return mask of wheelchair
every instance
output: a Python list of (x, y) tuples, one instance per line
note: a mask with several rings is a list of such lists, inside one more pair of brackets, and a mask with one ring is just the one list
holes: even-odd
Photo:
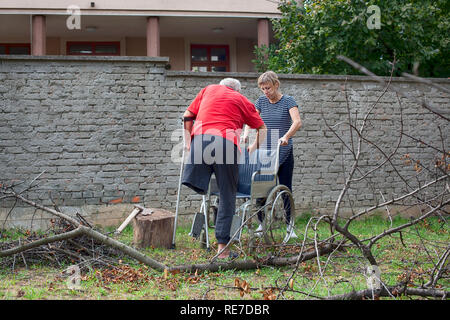
[[(230, 235), (232, 242), (240, 242), (244, 232), (248, 234), (248, 244), (250, 248), (254, 247), (257, 239), (262, 239), (267, 246), (277, 246), (287, 243), (293, 234), (295, 217), (295, 207), (292, 194), (288, 187), (279, 183), (277, 173), (279, 165), (279, 155), (280, 143), (273, 149), (258, 149), (251, 154), (247, 152), (245, 145), (240, 147), (242, 152), (239, 162), (239, 179), (236, 198), (236, 211), (233, 217)], [(199, 212), (195, 214), (191, 228), (190, 235), (200, 240), (203, 247), (210, 248), (208, 229), (214, 227), (220, 198), (217, 184), (213, 174), (210, 181), (208, 192), (203, 196)]]

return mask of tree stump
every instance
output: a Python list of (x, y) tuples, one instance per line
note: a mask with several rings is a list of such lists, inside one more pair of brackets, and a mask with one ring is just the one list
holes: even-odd
[(171, 248), (172, 245), (173, 231), (175, 216), (172, 212), (162, 209), (146, 208), (139, 214), (133, 220), (134, 237), (133, 240), (135, 246), (142, 248), (148, 247), (161, 248)]

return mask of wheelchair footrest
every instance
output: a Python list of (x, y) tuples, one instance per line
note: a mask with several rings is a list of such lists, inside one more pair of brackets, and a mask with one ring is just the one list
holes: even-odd
[(204, 227), (206, 231), (205, 224), (205, 217), (203, 213), (196, 213), (194, 217), (190, 233), (188, 234), (191, 236), (197, 239), (198, 239), (201, 233), (202, 229), (204, 229)]
[(233, 216), (230, 233), (231, 241), (240, 241), (240, 239), (242, 231), (242, 224), (243, 220), (242, 217), (236, 214)]

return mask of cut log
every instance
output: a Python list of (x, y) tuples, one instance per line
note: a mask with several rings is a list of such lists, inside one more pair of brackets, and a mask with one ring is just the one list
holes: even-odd
[(141, 248), (151, 247), (158, 248), (171, 248), (172, 245), (173, 229), (175, 219), (175, 215), (171, 212), (163, 209), (158, 209), (152, 208), (150, 209), (145, 209), (133, 219), (134, 238), (133, 241), (134, 245)]

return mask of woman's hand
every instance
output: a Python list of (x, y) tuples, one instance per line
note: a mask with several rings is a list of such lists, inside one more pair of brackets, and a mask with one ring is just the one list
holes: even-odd
[(258, 144), (255, 143), (251, 144), (251, 145), (247, 147), (247, 150), (249, 154), (253, 153), (257, 148), (257, 145)]

